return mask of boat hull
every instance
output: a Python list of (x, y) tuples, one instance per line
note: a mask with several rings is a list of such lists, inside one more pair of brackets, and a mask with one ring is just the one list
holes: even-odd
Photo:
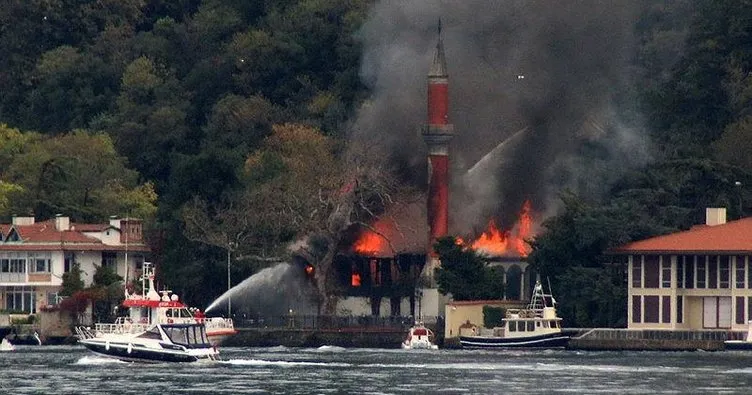
[(0, 340), (4, 339), (7, 336), (11, 333), (13, 328), (10, 326), (0, 326)]
[(727, 341), (724, 341), (724, 346), (726, 350), (752, 350), (752, 342), (745, 341), (741, 340), (731, 340)]
[(118, 343), (109, 343), (93, 340), (83, 340), (79, 342), (89, 350), (99, 355), (117, 359), (128, 362), (195, 362), (201, 360), (216, 360), (216, 354), (213, 350), (200, 354), (191, 354), (187, 352), (182, 352), (178, 350), (154, 349), (132, 344)]
[(239, 332), (234, 329), (228, 329), (226, 330), (215, 330), (211, 332), (207, 331), (207, 336), (212, 346), (218, 347), (228, 338), (237, 334)]
[(571, 337), (558, 333), (542, 335), (522, 337), (508, 338), (488, 336), (460, 336), (460, 342), (463, 348), (484, 348), (488, 349), (505, 348), (552, 348), (565, 347)]

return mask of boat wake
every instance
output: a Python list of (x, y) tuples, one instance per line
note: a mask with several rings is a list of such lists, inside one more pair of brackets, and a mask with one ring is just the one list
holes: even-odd
[(231, 359), (224, 361), (217, 361), (221, 364), (245, 366), (255, 366), (298, 367), (305, 366), (328, 367), (349, 367), (354, 365), (349, 363), (329, 362), (294, 361), (276, 361), (252, 359)]
[(81, 358), (72, 364), (77, 365), (96, 365), (117, 364), (125, 364), (128, 362), (121, 361), (116, 359), (104, 357), (89, 356), (85, 356)]
[(331, 353), (338, 352), (345, 352), (346, 350), (345, 348), (337, 346), (325, 345), (315, 348), (314, 352), (333, 352)]

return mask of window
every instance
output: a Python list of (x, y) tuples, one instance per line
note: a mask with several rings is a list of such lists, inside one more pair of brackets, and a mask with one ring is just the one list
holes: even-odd
[(743, 256), (737, 256), (735, 260), (735, 287), (741, 289), (745, 288), (745, 282), (746, 276), (745, 274), (746, 264)]
[(116, 253), (112, 252), (103, 252), (102, 255), (102, 265), (103, 267), (107, 267), (113, 269), (116, 273), (117, 263)]
[(640, 323), (641, 321), (641, 296), (636, 295), (632, 295), (632, 322), (635, 323)]
[(659, 268), (659, 256), (655, 255), (646, 255), (644, 264), (645, 288), (659, 288), (659, 279), (660, 275)]
[(26, 271), (26, 259), (19, 259), (15, 258), (17, 259), (10, 259), (10, 272), (13, 273), (25, 273)]
[(719, 288), (725, 289), (729, 288), (730, 278), (730, 257), (727, 255), (720, 257), (719, 270)]
[(677, 324), (678, 323), (683, 323), (683, 296), (677, 296), (676, 301)]
[(662, 323), (670, 323), (671, 313), (671, 309), (670, 296), (662, 296), (661, 303), (662, 304), (661, 309), (662, 313), (661, 320)]
[(70, 252), (65, 252), (64, 259), (64, 272), (66, 273), (70, 272), (72, 268), (75, 261), (75, 258), (74, 253)]
[(714, 289), (718, 288), (718, 264), (719, 264), (717, 255), (712, 257), (708, 257), (708, 271), (707, 269), (708, 277), (708, 289)]
[(677, 288), (683, 288), (685, 283), (684, 274), (685, 270), (684, 269), (685, 267), (684, 256), (677, 256)]
[(694, 283), (696, 266), (695, 260), (695, 256), (685, 256), (686, 267), (685, 276), (685, 288), (690, 289), (696, 288)]
[(32, 313), (36, 313), (36, 302), (34, 289), (30, 287), (14, 287), (12, 286), (7, 289), (5, 296), (6, 302), (6, 310), (15, 312)]
[(10, 271), (10, 260), (5, 258), (1, 259), (0, 260), (0, 272), (5, 273), (11, 272)]
[(534, 322), (533, 321), (528, 321), (526, 324), (527, 328), (528, 329), (526, 330), (531, 332), (535, 330)]
[(369, 266), (372, 283), (373, 286), (380, 286), (382, 282), (380, 267), (379, 262), (375, 259), (371, 259), (369, 262)]
[(632, 288), (642, 288), (642, 261), (641, 256), (637, 255), (638, 256), (633, 256), (632, 271)]
[(744, 303), (746, 298), (742, 297), (736, 297), (735, 300), (735, 323), (738, 324), (744, 324), (745, 307)]
[(661, 288), (671, 288), (671, 262), (669, 256), (663, 256), (661, 262)]
[(659, 297), (656, 295), (644, 295), (644, 315), (645, 313), (644, 322), (647, 323), (659, 323)]
[(52, 306), (57, 305), (62, 298), (59, 296), (57, 292), (48, 292), (47, 295), (47, 304), (48, 306)]
[(697, 263), (697, 288), (706, 288), (706, 282), (707, 278), (706, 273), (707, 262), (706, 261), (706, 257), (698, 256)]
[(133, 257), (134, 262), (135, 260), (135, 265), (136, 273), (141, 273), (143, 266), (144, 261), (145, 261), (144, 257), (140, 255), (137, 255)]
[(48, 258), (38, 258), (31, 259), (31, 263), (30, 272), (39, 272), (48, 273), (50, 272), (51, 260)]

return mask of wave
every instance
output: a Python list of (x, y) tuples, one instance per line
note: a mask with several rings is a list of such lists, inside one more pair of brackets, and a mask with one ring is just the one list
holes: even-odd
[(725, 371), (725, 373), (738, 374), (752, 374), (752, 368), (740, 368), (738, 369), (733, 369)]
[(343, 352), (347, 350), (343, 347), (327, 345), (323, 345), (315, 349), (316, 352)]
[(291, 367), (309, 366), (326, 367), (349, 367), (354, 366), (349, 363), (327, 362), (296, 361), (276, 361), (252, 359), (232, 359), (224, 361), (217, 361), (222, 364), (246, 366), (268, 366)]
[(123, 364), (128, 363), (123, 361), (111, 358), (103, 357), (89, 356), (85, 356), (81, 358), (72, 364), (77, 365), (94, 365), (115, 364)]

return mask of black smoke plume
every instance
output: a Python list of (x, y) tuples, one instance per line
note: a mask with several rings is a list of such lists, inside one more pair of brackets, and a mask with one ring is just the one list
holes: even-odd
[(558, 194), (564, 187), (590, 197), (598, 197), (624, 170), (648, 160), (648, 145), (642, 134), (632, 99), (624, 94), (631, 81), (630, 63), (637, 43), (632, 33), (639, 11), (640, 0), (612, 2), (597, 0), (569, 1), (531, 0), (520, 1), (454, 0), (398, 0), (376, 2), (360, 34), (364, 44), (361, 76), (374, 93), (353, 122), (352, 138), (380, 148), (385, 158), (399, 165), (403, 176), (419, 187), (426, 185), (426, 156), (420, 129), (426, 118), (426, 78), (437, 40), (437, 24), (441, 17), (450, 82), (450, 120), (457, 134), (451, 145), (452, 181), (450, 197), (450, 223), (452, 233), (466, 234), (485, 226), (492, 215), (504, 228), (512, 224), (524, 200), (530, 198), (537, 213), (555, 213)]

